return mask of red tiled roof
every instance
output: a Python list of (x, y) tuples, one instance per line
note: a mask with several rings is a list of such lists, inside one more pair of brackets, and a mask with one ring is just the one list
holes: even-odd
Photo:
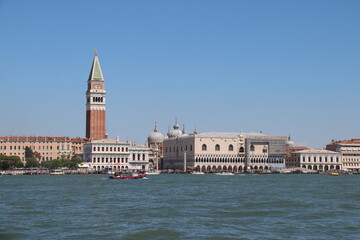
[(64, 142), (64, 141), (81, 143), (82, 142), (87, 142), (90, 140), (86, 138), (79, 138), (61, 137), (57, 137), (39, 136), (0, 136), (0, 141), (25, 141), (38, 142), (55, 141), (59, 141)]

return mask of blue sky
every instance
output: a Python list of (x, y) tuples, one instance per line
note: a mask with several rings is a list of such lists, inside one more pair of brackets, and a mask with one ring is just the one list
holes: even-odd
[(107, 92), (107, 131), (112, 139), (118, 134), (123, 141), (126, 137), (144, 143), (156, 120), (160, 131), (166, 134), (168, 125), (172, 126), (176, 117), (191, 133), (196, 123), (198, 131), (262, 132), (273, 135), (291, 135), (296, 143), (317, 148), (323, 147), (333, 139), (360, 138), (359, 118), (360, 56), (360, 1), (259, 1), (212, 1), (208, 0), (162, 1), (40, 1), (0, 0), (0, 26), (1, 102), (0, 135), (22, 135), (85, 136), (85, 98), (86, 84), (93, 56), (93, 49), (97, 47)]

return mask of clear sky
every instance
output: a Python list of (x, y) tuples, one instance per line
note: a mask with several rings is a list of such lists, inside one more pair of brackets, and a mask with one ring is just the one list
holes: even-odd
[(185, 124), (188, 132), (192, 132), (196, 123), (199, 132), (211, 131), (258, 132), (274, 135), (291, 135), (295, 143), (317, 148), (323, 147), (333, 139), (360, 138), (359, 122), (360, 118), (360, 1), (319, 1), (257, 0), (253, 1), (209, 0), (155, 1), (141, 0), (117, 1), (40, 1), (0, 0), (0, 66), (1, 71), (0, 118), (0, 135), (39, 135), (85, 137), (85, 98), (86, 84), (93, 57), (93, 49), (97, 47), (107, 92), (107, 130), (111, 139), (118, 135), (123, 140), (129, 138), (143, 144), (157, 120), (159, 129), (164, 135), (177, 117), (181, 125)]

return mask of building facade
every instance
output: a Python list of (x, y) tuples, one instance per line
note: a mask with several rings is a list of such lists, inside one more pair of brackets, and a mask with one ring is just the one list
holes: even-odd
[(86, 94), (86, 138), (93, 140), (106, 139), (106, 92), (104, 86), (104, 80), (98, 57), (95, 49), (95, 53), (92, 66), (88, 80), (88, 88)]
[(148, 146), (150, 150), (149, 157), (149, 167), (152, 169), (160, 170), (159, 169), (161, 166), (161, 161), (163, 158), (163, 146), (164, 136), (159, 132), (157, 128), (157, 124), (155, 122), (155, 126), (154, 131), (149, 134), (147, 141), (147, 146)]
[(287, 168), (295, 168), (299, 167), (304, 168), (310, 170), (320, 171), (341, 170), (342, 168), (342, 164), (341, 157), (340, 153), (332, 151), (326, 150), (322, 150), (309, 149), (291, 153), (291, 158), (287, 159), (286, 164)]
[(140, 145), (136, 145), (128, 142), (122, 142), (118, 140), (106, 139), (100, 140), (94, 140), (85, 144), (84, 147), (84, 161), (88, 166), (90, 170), (97, 171), (104, 171), (106, 170), (119, 172), (124, 171), (147, 171), (149, 163), (149, 153), (150, 149), (145, 146)]
[(332, 151), (338, 152), (340, 154), (342, 161), (342, 169), (344, 170), (351, 171), (360, 172), (360, 139), (350, 139), (352, 140), (334, 141), (326, 146), (326, 149)]
[(286, 137), (280, 136), (269, 136), (264, 134), (250, 133), (246, 134), (238, 133), (214, 132), (198, 133), (187, 135), (179, 131), (178, 124), (176, 123), (173, 130), (168, 133), (168, 138), (164, 139), (163, 146), (164, 150), (163, 169), (182, 169), (187, 168), (199, 171), (228, 171), (232, 172), (253, 171), (280, 168), (285, 167), (285, 159)]
[(44, 161), (56, 159), (60, 159), (63, 155), (70, 158), (74, 156), (81, 156), (83, 151), (83, 144), (89, 141), (88, 139), (82, 138), (56, 137), (44, 137), (40, 136), (34, 137), (23, 137), (11, 136), (9, 137), (0, 137), (0, 154), (4, 155), (13, 156), (19, 156), (21, 160), (25, 163), (25, 147), (30, 147), (34, 152), (38, 152), (41, 156), (39, 160)]

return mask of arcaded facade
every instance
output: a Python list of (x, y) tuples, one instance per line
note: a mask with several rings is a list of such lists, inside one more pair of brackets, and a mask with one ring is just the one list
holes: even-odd
[(147, 171), (149, 163), (149, 153), (150, 149), (145, 146), (141, 145), (136, 145), (129, 142), (122, 142), (118, 140), (106, 139), (100, 140), (95, 140), (85, 144), (84, 147), (84, 161), (88, 166), (89, 170), (98, 171), (104, 171), (106, 170), (119, 172), (124, 171)]
[(320, 171), (341, 170), (342, 168), (342, 162), (340, 154), (337, 152), (326, 150), (307, 149), (291, 153), (291, 158), (287, 159), (286, 164), (287, 168), (295, 168), (299, 167), (304, 168), (310, 170)]
[(264, 134), (250, 133), (246, 134), (238, 133), (214, 132), (201, 133), (199, 134), (195, 133), (190, 135), (179, 133), (177, 124), (174, 124), (174, 130), (168, 133), (168, 138), (164, 139), (163, 146), (164, 150), (163, 169), (184, 169), (186, 164), (186, 169), (193, 169), (199, 171), (220, 171), (241, 172), (247, 170), (260, 170), (280, 168), (285, 167), (285, 159), (286, 137), (282, 136), (269, 136)]

